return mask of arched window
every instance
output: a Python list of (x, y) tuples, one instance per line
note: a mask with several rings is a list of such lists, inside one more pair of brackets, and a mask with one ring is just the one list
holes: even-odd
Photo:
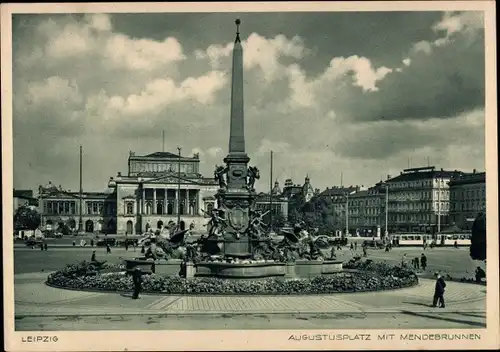
[(172, 215), (173, 213), (173, 206), (172, 202), (168, 202), (167, 207), (167, 214)]
[(157, 202), (156, 209), (157, 210), (156, 213), (158, 214), (162, 214), (164, 213), (163, 204), (162, 202)]
[(133, 222), (129, 220), (126, 224), (126, 228), (127, 234), (133, 234)]
[(147, 215), (151, 215), (152, 213), (152, 206), (151, 202), (147, 202), (146, 205), (146, 213)]

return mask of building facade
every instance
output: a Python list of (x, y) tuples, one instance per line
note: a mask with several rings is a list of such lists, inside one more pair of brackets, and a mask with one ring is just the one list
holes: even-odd
[(38, 206), (38, 199), (34, 197), (33, 192), (32, 190), (18, 190), (14, 189), (13, 192), (13, 212), (14, 214), (17, 210), (17, 209), (23, 206)]
[(381, 228), (385, 228), (385, 188), (383, 183), (379, 183), (374, 186), (367, 189), (368, 190), (361, 189), (354, 193), (349, 195), (349, 218), (348, 220), (350, 232), (351, 231), (362, 236), (373, 236), (379, 234)]
[(449, 225), (450, 203), (450, 196), (449, 183), (451, 178), (461, 174), (459, 171), (455, 171), (435, 170), (434, 166), (418, 168), (406, 169), (397, 176), (386, 181), (388, 188), (388, 222), (389, 232), (411, 231), (420, 232), (434, 233)]
[[(64, 190), (61, 186), (57, 187), (50, 182), (48, 185), (39, 187), (39, 211), (41, 215), (41, 225), (43, 229), (56, 231), (66, 225), (72, 230), (78, 230), (80, 219), (80, 193)], [(104, 192), (82, 192), (81, 202), (82, 208), (81, 216), (82, 218), (82, 231), (91, 233), (94, 232), (105, 232), (114, 233), (116, 230), (116, 196), (111, 189)]]
[[(145, 232), (147, 228), (161, 228), (171, 221), (177, 223), (179, 217), (182, 226), (193, 225), (195, 229), (202, 229), (207, 222), (207, 213), (217, 206), (215, 196), (218, 186), (214, 178), (205, 178), (199, 172), (199, 154), (189, 157), (185, 157), (166, 152), (159, 152), (143, 156), (130, 152), (127, 175), (118, 174), (109, 179), (107, 191), (101, 192), (82, 192), (82, 212), (83, 232), (102, 232), (122, 234), (139, 234)], [(47, 187), (40, 187), (40, 209), (42, 216), (42, 225), (56, 229), (62, 223), (66, 223), (72, 228), (78, 229), (80, 210), (80, 193), (66, 191), (49, 183)]]
[(217, 206), (215, 196), (218, 186), (214, 178), (205, 178), (199, 172), (199, 155), (195, 154), (191, 157), (185, 157), (167, 152), (158, 152), (143, 156), (138, 156), (130, 152), (128, 163), (129, 167), (127, 176), (119, 174), (114, 178), (110, 178), (109, 187), (116, 189), (116, 202), (117, 234), (133, 234), (145, 232), (147, 228), (161, 228), (171, 221), (177, 223), (179, 217), (182, 226), (192, 225), (196, 229), (202, 229), (207, 221), (206, 214), (213, 208)]
[(466, 230), (470, 230), (473, 222), (479, 212), (484, 212), (486, 209), (486, 172), (477, 172), (475, 170), (471, 173), (460, 174), (452, 178), (449, 183), (450, 201), (450, 221), (461, 229)]

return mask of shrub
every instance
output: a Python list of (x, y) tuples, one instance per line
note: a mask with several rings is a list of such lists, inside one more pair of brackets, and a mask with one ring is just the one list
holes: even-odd
[[(321, 294), (362, 291), (374, 291), (391, 289), (415, 285), (419, 281), (412, 271), (396, 267), (391, 267), (386, 264), (362, 263), (356, 263), (357, 270), (365, 266), (365, 270), (357, 272), (342, 272), (326, 276), (321, 276), (313, 278), (286, 279), (280, 278), (272, 278), (252, 280), (233, 280), (214, 278), (193, 278), (167, 277), (155, 274), (143, 275), (143, 291), (151, 293), (178, 294), (237, 294), (266, 295)], [(129, 291), (133, 289), (132, 279), (124, 272), (113, 272), (109, 269), (117, 269), (117, 266), (109, 266), (97, 271), (89, 270), (89, 263), (84, 262), (69, 266), (48, 276), (47, 283), (56, 287), (86, 290)]]

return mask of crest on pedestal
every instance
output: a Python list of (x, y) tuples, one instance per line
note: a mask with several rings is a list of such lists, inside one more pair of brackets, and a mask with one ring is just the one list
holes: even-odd
[(244, 209), (238, 206), (232, 209), (228, 210), (228, 215), (229, 225), (235, 230), (240, 233), (245, 232), (247, 229), (249, 225), (249, 220), (248, 209)]

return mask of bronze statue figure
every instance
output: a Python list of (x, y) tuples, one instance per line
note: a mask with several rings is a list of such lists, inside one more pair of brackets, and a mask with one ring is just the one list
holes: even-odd
[(216, 167), (214, 173), (214, 179), (219, 182), (219, 187), (222, 188), (226, 188), (227, 186), (225, 176), (228, 170), (227, 167), (221, 166), (216, 165)]
[(204, 211), (206, 213), (210, 216), (210, 220), (209, 221), (205, 226), (209, 227), (209, 232), (208, 237), (218, 237), (222, 235), (223, 228), (226, 226), (227, 221), (228, 220), (220, 216), (222, 212), (219, 209), (213, 208), (210, 214)]
[(251, 165), (248, 169), (248, 183), (247, 185), (249, 190), (254, 190), (254, 186), (255, 182), (256, 179), (260, 179), (260, 173), (257, 167), (253, 167)]

